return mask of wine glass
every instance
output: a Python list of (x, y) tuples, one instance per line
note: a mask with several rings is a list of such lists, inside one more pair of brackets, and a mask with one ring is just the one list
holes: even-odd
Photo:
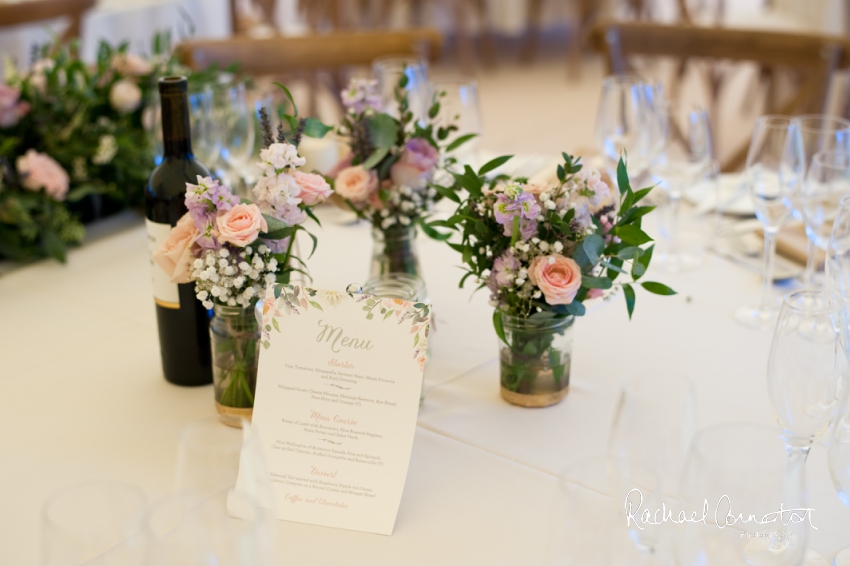
[[(812, 167), (814, 155), (822, 151), (837, 150), (850, 151), (850, 121), (835, 116), (825, 115), (804, 115), (795, 117), (794, 121), (798, 126), (803, 147), (805, 167), (807, 171)], [(803, 282), (805, 286), (810, 287), (813, 279), (815, 268), (815, 250), (816, 242), (810, 239), (808, 243), (808, 259)], [(804, 220), (804, 216), (799, 199), (795, 199), (792, 213), (798, 220)]]
[(683, 193), (698, 181), (711, 162), (712, 151), (708, 118), (705, 110), (698, 107), (680, 110), (674, 105), (655, 106), (655, 112), (662, 130), (660, 138), (663, 142), (650, 167), (653, 179), (669, 196), (668, 227), (668, 250), (659, 256), (659, 264), (668, 271), (679, 271), (697, 266), (700, 262), (700, 258), (679, 249), (678, 231), (680, 205)]
[[(769, 426), (740, 423), (731, 423), (711, 427), (697, 434), (692, 444), (682, 477), (678, 505), (689, 519), (694, 515), (695, 519), (675, 525), (674, 554), (679, 565), (726, 566), (799, 566), (805, 554), (810, 516), (806, 506), (805, 474), (802, 465), (789, 470), (786, 466), (786, 452), (782, 441)], [(775, 517), (781, 506), (785, 511), (782, 519), (764, 524), (757, 521), (767, 517)], [(747, 521), (730, 519), (729, 514), (736, 518), (740, 512), (745, 519), (752, 513), (758, 520)], [(799, 510), (793, 516), (788, 510)]]
[(789, 458), (804, 462), (812, 443), (827, 430), (833, 418), (846, 361), (843, 345), (840, 339), (843, 320), (844, 302), (836, 295), (821, 290), (802, 290), (785, 295), (772, 342), (768, 364), (768, 393), (779, 423), (782, 437), (788, 446)]
[(213, 116), (213, 90), (208, 84), (196, 90), (191, 90), (188, 95), (190, 117), (192, 148), (195, 155), (204, 164), (214, 164), (218, 158), (221, 146), (218, 129)]
[[(809, 245), (826, 251), (834, 222), (839, 210), (839, 203), (842, 198), (850, 195), (850, 152), (842, 150), (821, 151), (814, 155), (798, 200), (798, 204), (805, 226)], [(808, 257), (808, 267), (813, 273), (807, 273), (807, 280), (812, 287), (815, 258), (815, 252), (810, 249)]]
[[(695, 403), (692, 383), (683, 378), (659, 375), (628, 378), (624, 380), (609, 438), (608, 451), (611, 492), (617, 502), (622, 502), (634, 487), (640, 487), (647, 506), (653, 500), (659, 504), (650, 507), (660, 507), (661, 500), (675, 497), (679, 479), (695, 427)], [(631, 529), (630, 534), (640, 550), (652, 550), (659, 535), (657, 528)]]
[(461, 145), (453, 154), (459, 163), (467, 163), (476, 168), (480, 165), (480, 137), (482, 133), (482, 121), (478, 95), (477, 81), (468, 77), (455, 77), (437, 80), (433, 84), (434, 93), (443, 94), (439, 99), (440, 110), (436, 119), (437, 127), (457, 126), (458, 130), (448, 135), (446, 142), (450, 144), (459, 137), (470, 134), (477, 134), (477, 136)]
[(95, 560), (105, 566), (142, 565), (145, 549), (142, 533), (146, 509), (146, 497), (138, 487), (121, 482), (103, 481), (90, 481), (68, 487), (53, 494), (45, 503), (42, 510), (42, 566), (78, 566)]
[(425, 59), (409, 56), (388, 56), (375, 59), (372, 64), (373, 73), (378, 82), (378, 89), (381, 99), (381, 107), (384, 112), (398, 119), (395, 91), (402, 74), (406, 75), (408, 81), (405, 89), (408, 93), (410, 110), (415, 120), (420, 121), (424, 119), (429, 109), (431, 101), (431, 90), (428, 80), (428, 64)]
[(604, 78), (598, 104), (595, 123), (595, 137), (607, 170), (612, 179), (617, 179), (616, 170), (618, 161), (624, 154), (628, 160), (629, 174), (634, 177), (641, 175), (648, 167), (653, 148), (658, 145), (654, 140), (661, 130), (648, 95), (654, 91), (638, 77), (627, 75), (614, 75)]
[(243, 171), (249, 163), (254, 154), (255, 136), (255, 108), (249, 103), (244, 83), (221, 87), (215, 91), (215, 108), (214, 112), (220, 141), (220, 156), (225, 165), (224, 172), (231, 187), (235, 186), (238, 192)]
[(803, 150), (798, 126), (789, 117), (769, 115), (758, 118), (753, 133), (746, 163), (746, 179), (749, 191), (757, 216), (763, 227), (765, 264), (761, 303), (758, 308), (744, 307), (735, 312), (735, 318), (740, 324), (761, 330), (773, 329), (777, 313), (775, 302), (771, 289), (776, 248), (776, 236), (792, 206), (792, 198), (802, 180), (805, 168)]

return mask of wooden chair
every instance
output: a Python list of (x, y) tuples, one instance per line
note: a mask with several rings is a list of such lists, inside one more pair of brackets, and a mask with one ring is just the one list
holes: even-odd
[(223, 40), (194, 40), (178, 45), (176, 51), (180, 61), (194, 69), (204, 68), (214, 63), (222, 67), (238, 62), (241, 71), (254, 75), (268, 75), (307, 70), (332, 69), (349, 66), (369, 65), (376, 58), (387, 55), (419, 55), (431, 61), (436, 60), (442, 44), (441, 33), (432, 29), (417, 29), (395, 32), (352, 32), (258, 39), (239, 37)]
[[(609, 70), (614, 73), (633, 73), (634, 69), (627, 59), (632, 55), (752, 62), (772, 71), (779, 68), (790, 69), (800, 74), (797, 92), (787, 100), (779, 101), (772, 91), (767, 93), (766, 112), (784, 114), (822, 113), (825, 107), (831, 76), (835, 70), (845, 68), (850, 60), (850, 45), (841, 37), (733, 29), (698, 27), (687, 25), (666, 25), (647, 23), (602, 22), (596, 26), (593, 36), (594, 47), (606, 54)], [(721, 165), (724, 171), (737, 170), (746, 160), (747, 145), (737, 150)], [(716, 107), (720, 86), (708, 79), (712, 100), (711, 117), (716, 121), (718, 112)]]
[(63, 42), (80, 36), (81, 21), (85, 12), (95, 4), (95, 0), (30, 0), (25, 2), (8, 3), (0, 2), (0, 27), (20, 25), (44, 21), (67, 16), (70, 20), (70, 25), (65, 31), (62, 37)]

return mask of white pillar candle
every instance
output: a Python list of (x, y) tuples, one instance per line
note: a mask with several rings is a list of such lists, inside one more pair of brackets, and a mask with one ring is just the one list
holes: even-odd
[(305, 158), (306, 162), (304, 166), (300, 168), (302, 171), (309, 172), (317, 171), (322, 174), (326, 173), (339, 162), (340, 158), (339, 147), (336, 136), (329, 134), (320, 139), (303, 137), (299, 145), (298, 150), (300, 155)]

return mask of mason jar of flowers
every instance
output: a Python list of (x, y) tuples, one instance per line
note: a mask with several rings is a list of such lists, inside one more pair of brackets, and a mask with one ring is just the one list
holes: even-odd
[(675, 291), (660, 283), (640, 280), (645, 276), (653, 254), (652, 240), (641, 228), (641, 219), (654, 208), (639, 204), (652, 188), (632, 191), (623, 159), (618, 164), (619, 195), (596, 171), (584, 169), (579, 159), (563, 153), (564, 163), (557, 166), (557, 183), (537, 184), (500, 175), (489, 179), (485, 176), (510, 158), (500, 157), (482, 166), (477, 173), (467, 166), (462, 173), (453, 173), (454, 182), (450, 189), (459, 205), (452, 218), (430, 222), (431, 229), (447, 228), (459, 234), (459, 240), (449, 244), (461, 253), (466, 272), (460, 285), (472, 279), (490, 291), (494, 327), (499, 339), (501, 397), (513, 404), (528, 407), (542, 407), (558, 403), (568, 394), (575, 318), (586, 314), (585, 302), (610, 295), (614, 289), (622, 289), (630, 319), (635, 305), (635, 285), (652, 293), (671, 296)]

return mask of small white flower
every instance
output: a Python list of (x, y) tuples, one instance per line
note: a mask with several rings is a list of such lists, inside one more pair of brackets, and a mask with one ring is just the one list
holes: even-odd
[(530, 240), (535, 244), (539, 244), (540, 243), (540, 239), (536, 237), (534, 237)]
[(245, 248), (247, 256), (252, 254), (252, 248), (249, 246), (248, 246)]
[(542, 241), (538, 244), (539, 249), (544, 252), (548, 251), (549, 250), (549, 246), (548, 242)]
[(227, 301), (228, 306), (236, 306), (236, 304), (237, 304), (235, 299), (231, 297)]
[(276, 278), (274, 274), (273, 273), (269, 273), (265, 275), (265, 284), (270, 285), (274, 283)]
[(550, 200), (545, 202), (545, 207), (550, 210), (554, 210), (556, 207), (556, 205), (554, 201), (553, 201)]
[(215, 265), (216, 262), (213, 254), (208, 254), (206, 257), (205, 261), (206, 265), (211, 267)]
[(478, 252), (480, 254), (484, 254), (485, 252), (485, 248), (483, 247), (479, 247)]
[(221, 258), (225, 258), (229, 257), (230, 253), (228, 249), (226, 248), (221, 248), (219, 251), (219, 255)]
[(399, 221), (402, 225), (406, 226), (410, 224), (410, 218), (406, 216), (401, 216), (400, 218), (399, 216)]
[(527, 278), (527, 269), (523, 267), (519, 270), (518, 275), (519, 277), (524, 279)]
[(548, 259), (548, 264), (551, 265), (555, 263), (555, 258), (551, 256), (549, 256)]
[(487, 258), (488, 257), (492, 257), (493, 254), (491, 250), (489, 248), (486, 253)]
[(224, 270), (229, 264), (227, 260), (222, 258), (221, 260), (220, 258), (218, 264), (220, 269)]
[(266, 266), (269, 271), (276, 271), (278, 267), (278, 263), (276, 259), (272, 258), (267, 262)]
[(238, 265), (238, 266), (241, 271), (246, 272), (250, 271), (251, 267), (247, 262), (243, 261)]
[(211, 291), (212, 296), (216, 297), (220, 296), (222, 291), (220, 287), (216, 285), (214, 285), (211, 289), (210, 293)]
[(556, 241), (553, 245), (553, 247), (555, 251), (561, 253), (559, 252), (563, 251), (563, 245), (560, 241)]
[(261, 244), (258, 248), (259, 253), (262, 254), (267, 254), (270, 250), (265, 244)]
[(497, 300), (491, 300), (490, 299), (489, 304), (492, 307), (496, 307), (499, 305), (499, 301)]
[(229, 276), (234, 275), (236, 272), (235, 266), (229, 265), (224, 269), (224, 273)]
[(538, 299), (540, 298), (542, 294), (540, 290), (538, 290), (533, 293), (533, 298)]
[(542, 215), (538, 215), (536, 218), (537, 221), (540, 222), (544, 221), (545, 219), (546, 218)]
[(213, 308), (214, 304), (210, 301), (203, 301), (203, 304), (204, 308), (208, 309), (208, 310)]
[(540, 194), (540, 199), (542, 202), (546, 202), (551, 201), (551, 196), (549, 192), (544, 192)]
[(206, 290), (202, 290), (197, 294), (197, 298), (202, 301), (205, 301), (209, 295), (207, 291)]
[(253, 287), (249, 287), (243, 292), (243, 296), (247, 298), (251, 298), (255, 293), (255, 288)]
[(243, 286), (245, 279), (243, 276), (237, 276), (237, 277), (233, 279), (233, 285), (238, 288)]
[(516, 286), (522, 286), (525, 282), (526, 280), (523, 278), (518, 278), (515, 282)]
[(199, 258), (198, 258), (194, 260), (193, 265), (194, 269), (199, 269), (203, 268), (204, 264), (203, 260)]
[(488, 269), (484, 269), (481, 274), (481, 277), (486, 279), (487, 278), (490, 276), (491, 271)]

